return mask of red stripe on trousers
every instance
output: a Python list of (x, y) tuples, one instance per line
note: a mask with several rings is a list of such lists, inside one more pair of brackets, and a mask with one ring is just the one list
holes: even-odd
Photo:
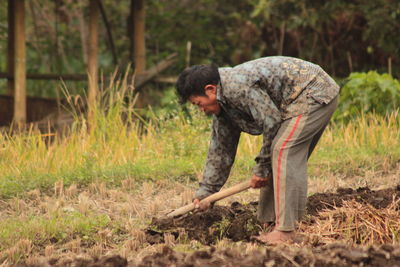
[(280, 215), (279, 210), (280, 212), (280, 186), (281, 166), (281, 161), (283, 152), (287, 144), (293, 135), (297, 127), (302, 116), (303, 115), (299, 115), (297, 118), (297, 119), (294, 126), (289, 135), (286, 139), (282, 145), (282, 146), (280, 149), (278, 158), (277, 175), (277, 197), (276, 195), (277, 203), (276, 222), (277, 227), (279, 225)]

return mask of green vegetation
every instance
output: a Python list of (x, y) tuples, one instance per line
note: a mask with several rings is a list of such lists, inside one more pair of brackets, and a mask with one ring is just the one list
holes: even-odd
[(216, 242), (222, 240), (225, 236), (231, 226), (231, 221), (224, 217), (222, 220), (215, 223), (210, 227), (211, 231), (215, 232)]
[(338, 110), (336, 113), (336, 119), (347, 121), (362, 114), (374, 112), (382, 116), (392, 113), (398, 112), (400, 105), (400, 82), (388, 74), (379, 74), (373, 70), (367, 73), (352, 73), (348, 78), (341, 90)]
[[(149, 225), (152, 217), (189, 202), (203, 170), (209, 142), (211, 119), (191, 106), (179, 107), (171, 85), (149, 83), (141, 92), (150, 100), (151, 108), (134, 109), (135, 96), (126, 80), (115, 81), (114, 76), (121, 76), (117, 69), (110, 81), (101, 78), (101, 100), (95, 109), (94, 119), (89, 125), (84, 116), (74, 113), (74, 123), (65, 135), (42, 133), (35, 129), (20, 133), (0, 131), (0, 265), (14, 264), (32, 257), (87, 253), (95, 257), (115, 252), (125, 256), (139, 257), (145, 249), (158, 251), (157, 245), (151, 245), (143, 229)], [(389, 0), (360, 1), (264, 0), (231, 0), (165, 1), (146, 1), (146, 65), (150, 67), (172, 53), (178, 52), (178, 61), (163, 74), (175, 77), (187, 64), (187, 44), (191, 41), (190, 64), (216, 63), (221, 66), (238, 64), (258, 57), (276, 55), (294, 56), (319, 64), (332, 76), (341, 80), (342, 86), (339, 107), (309, 162), (310, 192), (333, 190), (343, 183), (354, 187), (382, 177), (389, 180), (397, 174), (400, 161), (400, 108), (399, 47), (400, 2)], [(27, 73), (85, 73), (87, 52), (83, 47), (87, 40), (87, 1), (60, 0), (26, 1)], [(128, 20), (131, 1), (123, 1), (116, 5), (115, 1), (103, 0), (114, 38), (118, 62), (114, 62), (104, 24), (100, 21), (98, 65), (101, 73), (110, 73), (117, 67), (123, 70), (132, 62)], [(242, 135), (228, 186), (249, 178), (262, 142), (261, 136)], [(68, 82), (27, 80), (27, 92), (29, 96), (58, 97), (65, 86), (73, 96), (67, 95), (68, 99), (84, 98), (87, 82)], [(198, 241), (192, 240), (183, 231), (177, 239), (172, 232), (162, 236), (166, 244), (182, 251), (204, 248)], [(0, 6), (0, 72), (6, 72), (7, 22), (7, 4)], [(221, 246), (229, 247), (224, 239), (231, 226), (229, 219), (225, 218), (210, 228)], [(354, 223), (362, 210), (359, 205), (343, 211), (343, 224), (335, 220), (341, 230)], [(249, 190), (237, 196), (241, 201), (254, 200), (256, 190)], [(392, 218), (390, 222), (399, 222), (393, 205), (393, 218), (385, 214), (374, 216), (371, 225), (377, 225), (375, 218)], [(382, 223), (395, 239), (399, 236), (396, 224)], [(1, 79), (0, 93), (6, 94), (7, 80)], [(251, 221), (244, 227), (249, 231), (258, 231)], [(376, 186), (390, 184), (382, 178)], [(344, 240), (352, 238), (349, 232), (345, 232)], [(330, 219), (327, 226), (333, 230)], [(367, 240), (360, 235), (361, 242)]]
[[(137, 116), (131, 104), (123, 102), (124, 97), (125, 87), (121, 84), (122, 88), (112, 88), (108, 95), (103, 96), (104, 101), (99, 106), (96, 112), (96, 119), (88, 132), (85, 119), (78, 117), (67, 137), (56, 137), (50, 142), (38, 132), (32, 131), (26, 134), (16, 135), (0, 134), (0, 198), (14, 197), (34, 189), (49, 190), (55, 182), (62, 180), (66, 186), (74, 183), (83, 186), (96, 182), (104, 182), (110, 185), (119, 185), (122, 180), (132, 178), (138, 181), (170, 179), (185, 181), (191, 180), (201, 173), (208, 146), (211, 121), (196, 110), (190, 109), (191, 119), (181, 112), (175, 112), (168, 116), (153, 116), (147, 122)], [(400, 121), (396, 111), (390, 115), (384, 116), (376, 114), (360, 115), (346, 124), (340, 123), (332, 124), (327, 130), (310, 162), (310, 171), (312, 176), (322, 176), (329, 172), (342, 173), (346, 175), (361, 174), (367, 170), (382, 170), (396, 164), (400, 158)], [(233, 171), (231, 182), (248, 177), (254, 164), (253, 159), (258, 153), (261, 143), (261, 138), (243, 134), (240, 143), (236, 162)], [(123, 117), (128, 117), (124, 122)]]
[[(388, 61), (392, 61), (392, 74), (398, 77), (399, 48), (400, 38), (398, 34), (398, 26), (400, 22), (400, 2), (391, 0), (357, 1), (335, 0), (337, 1), (287, 0), (274, 1), (270, 0), (227, 0), (213, 1), (209, 0), (187, 1), (175, 0), (165, 1), (157, 0), (146, 2), (146, 35), (147, 65), (152, 66), (170, 54), (178, 51), (179, 60), (169, 71), (171, 75), (176, 75), (185, 67), (186, 48), (188, 40), (192, 43), (191, 56), (191, 64), (214, 62), (220, 65), (233, 65), (259, 57), (279, 54), (299, 57), (317, 63), (334, 76), (347, 77), (351, 71), (362, 71), (377, 70), (381, 72), (389, 72)], [(43, 0), (26, 2), (27, 62), (27, 73), (86, 73), (83, 46), (87, 37), (87, 29), (88, 1), (76, 1), (66, 0), (58, 1)], [(115, 1), (103, 0), (115, 43), (118, 65), (124, 68), (130, 61), (130, 42), (128, 21), (131, 1), (122, 1), (115, 6)], [(115, 67), (104, 22), (99, 20), (99, 67), (106, 73), (113, 71)], [(1, 4), (0, 9), (0, 71), (6, 71), (7, 23), (7, 4)], [(28, 95), (55, 97), (54, 83), (39, 81), (28, 81)], [(69, 82), (68, 87), (75, 93), (83, 93), (84, 83)], [(3, 79), (0, 83), (0, 92), (5, 93), (7, 83)]]
[(84, 214), (76, 211), (72, 212), (67, 212), (59, 211), (52, 214), (47, 218), (43, 217), (38, 217), (33, 215), (28, 215), (23, 219), (21, 221), (21, 217), (15, 218), (9, 218), (3, 219), (0, 223), (0, 251), (13, 245), (16, 240), (28, 239), (33, 241), (34, 245), (41, 246), (49, 244), (49, 239), (53, 243), (61, 242), (62, 243), (72, 238), (70, 237), (79, 237), (89, 243), (89, 236), (91, 236), (98, 230), (106, 226), (110, 223), (110, 219), (106, 215)]

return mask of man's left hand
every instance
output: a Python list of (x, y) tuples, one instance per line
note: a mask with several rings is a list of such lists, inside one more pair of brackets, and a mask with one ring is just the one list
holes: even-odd
[(253, 175), (250, 181), (250, 186), (255, 189), (260, 188), (266, 186), (267, 183), (270, 177), (263, 178), (258, 176), (254, 174)]

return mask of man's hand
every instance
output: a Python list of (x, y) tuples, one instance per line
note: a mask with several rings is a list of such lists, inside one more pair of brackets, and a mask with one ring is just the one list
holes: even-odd
[(211, 205), (209, 201), (204, 201), (200, 202), (200, 199), (194, 199), (193, 204), (194, 202), (195, 208), (196, 209), (201, 209), (199, 210), (204, 211), (210, 208)]
[(258, 176), (254, 174), (253, 175), (250, 181), (250, 186), (255, 189), (260, 188), (266, 186), (267, 183), (270, 177), (264, 178)]

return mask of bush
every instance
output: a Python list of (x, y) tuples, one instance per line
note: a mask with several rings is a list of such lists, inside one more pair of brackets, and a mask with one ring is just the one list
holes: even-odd
[(400, 82), (388, 74), (379, 74), (375, 71), (370, 71), (367, 73), (352, 73), (345, 82), (341, 90), (339, 106), (337, 111), (335, 114), (335, 119), (343, 121), (347, 121), (358, 115), (373, 112), (382, 115), (396, 111), (400, 105)]

